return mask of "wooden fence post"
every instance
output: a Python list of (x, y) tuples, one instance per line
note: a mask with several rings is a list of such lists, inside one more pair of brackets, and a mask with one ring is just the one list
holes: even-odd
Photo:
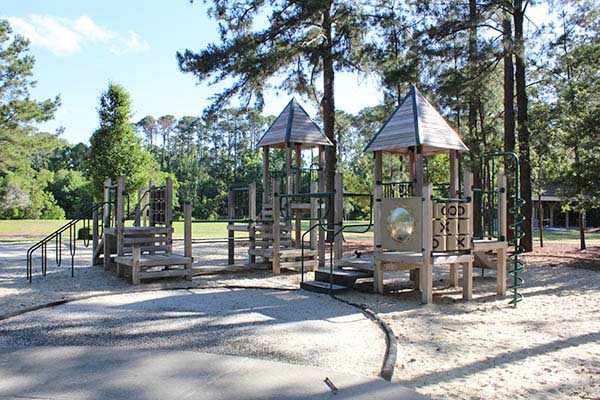
[(103, 262), (104, 270), (108, 270), (110, 267), (110, 257), (111, 255), (110, 236), (107, 232), (110, 227), (111, 213), (110, 195), (111, 187), (111, 180), (107, 179), (104, 183), (104, 194), (103, 217)]

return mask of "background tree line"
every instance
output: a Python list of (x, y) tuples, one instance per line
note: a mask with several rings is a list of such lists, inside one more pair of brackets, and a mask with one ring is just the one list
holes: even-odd
[[(582, 219), (585, 211), (599, 206), (600, 180), (599, 134), (600, 108), (600, 81), (599, 4), (590, 0), (545, 1), (553, 18), (551, 22), (525, 29), (532, 4), (526, 0), (466, 0), (462, 2), (443, 2), (430, 0), (312, 1), (213, 0), (208, 14), (220, 24), (220, 41), (197, 52), (186, 50), (177, 54), (181, 71), (195, 74), (199, 80), (215, 84), (228, 77), (232, 83), (214, 97), (212, 105), (200, 116), (146, 116), (133, 125), (128, 104), (114, 130), (136, 138), (125, 145), (140, 147), (139, 161), (131, 164), (146, 171), (138, 176), (141, 183), (151, 172), (176, 177), (179, 199), (193, 201), (195, 216), (205, 218), (223, 214), (227, 189), (230, 185), (243, 185), (259, 176), (261, 156), (254, 146), (273, 118), (261, 115), (267, 89), (295, 94), (319, 108), (317, 121), (336, 146), (328, 152), (326, 171), (331, 189), (333, 173), (340, 168), (345, 174), (346, 189), (357, 193), (370, 191), (372, 158), (362, 155), (362, 149), (401, 100), (410, 85), (415, 84), (461, 133), (470, 150), (460, 161), (477, 174), (480, 154), (493, 151), (515, 151), (520, 157), (521, 196), (528, 200), (525, 247), (531, 247), (531, 197), (549, 185), (557, 185), (565, 207), (577, 211)], [(32, 69), (24, 68), (15, 83), (2, 73), (2, 99), (8, 98), (7, 86), (19, 87), (17, 96), (34, 104), (38, 111), (15, 115), (3, 101), (1, 110), (19, 123), (0, 122), (0, 139), (7, 143), (0, 150), (0, 216), (4, 218), (57, 217), (63, 210), (69, 217), (96, 192), (98, 184), (85, 164), (87, 146), (66, 144), (59, 135), (37, 132), (33, 122), (51, 119), (60, 99), (37, 102), (27, 95)], [(385, 99), (377, 106), (364, 108), (354, 115), (338, 110), (335, 105), (334, 79), (340, 71), (376, 76)], [(22, 66), (34, 61), (27, 53), (27, 40), (11, 37), (7, 23), (3, 22), (2, 67), (13, 61)], [(445, 182), (448, 177), (444, 155), (430, 159), (426, 166), (431, 182)], [(387, 179), (406, 180), (406, 166), (397, 159), (385, 163)], [(366, 210), (365, 203), (348, 204), (348, 211), (358, 216)], [(254, 24), (255, 19), (267, 15), (266, 23)], [(43, 146), (30, 147), (31, 141), (44, 142)]]

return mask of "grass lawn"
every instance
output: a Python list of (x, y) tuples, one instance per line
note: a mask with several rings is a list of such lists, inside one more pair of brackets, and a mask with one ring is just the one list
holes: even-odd
[[(42, 238), (58, 229), (70, 221), (65, 220), (0, 220), (0, 241), (28, 241)], [(198, 239), (211, 238), (227, 238), (227, 223), (223, 222), (207, 223), (192, 223), (193, 237)], [(174, 231), (174, 238), (183, 238), (183, 222), (174, 222)], [(243, 232), (236, 232), (236, 237), (244, 237)], [(83, 223), (79, 222), (78, 228), (83, 227)], [(63, 235), (69, 236), (68, 229)]]
[[(63, 226), (69, 221), (66, 220), (0, 220), (0, 241), (19, 241), (40, 239)], [(201, 222), (192, 224), (194, 239), (219, 238), (227, 238), (226, 222), (215, 222), (213, 223)], [(571, 230), (544, 230), (544, 241), (553, 242), (577, 242), (579, 238), (578, 230), (573, 229)], [(346, 238), (359, 238), (366, 239), (372, 237), (372, 227), (370, 232), (363, 233), (364, 227), (357, 227), (355, 228), (348, 228), (345, 232)], [(183, 238), (183, 222), (174, 222), (175, 234), (175, 238)], [(585, 239), (592, 242), (600, 241), (600, 232), (588, 232)], [(347, 221), (346, 224), (367, 224), (367, 221)], [(303, 221), (302, 227), (305, 232), (309, 226), (309, 221)], [(248, 236), (243, 232), (236, 232), (236, 237), (243, 237)], [(534, 240), (539, 241), (539, 234), (537, 229), (534, 234)], [(84, 226), (80, 222), (78, 228)]]

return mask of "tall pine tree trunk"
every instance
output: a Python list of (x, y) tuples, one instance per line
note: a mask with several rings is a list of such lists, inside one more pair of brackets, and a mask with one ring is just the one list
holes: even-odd
[[(332, 35), (331, 10), (332, 2), (327, 0), (327, 5), (323, 10), (322, 21), (322, 25), (325, 37), (325, 42), (323, 46), (322, 63), (323, 61), (323, 97), (321, 101), (321, 109), (324, 127), (324, 133), (334, 145), (325, 147), (325, 180), (326, 190), (331, 193), (334, 189), (334, 183), (337, 159), (336, 157), (335, 118), (334, 87), (334, 73), (333, 58), (331, 44)], [(331, 196), (328, 201), (328, 228), (333, 230), (334, 212), (334, 200)]]
[[(513, 59), (512, 36), (512, 24), (510, 12), (505, 10), (502, 23), (503, 29), (503, 47), (504, 81), (504, 152), (515, 152), (515, 122), (514, 99), (514, 70)], [(513, 201), (510, 197), (514, 195), (514, 170), (511, 159), (506, 159), (505, 165), (505, 169), (507, 180), (507, 209), (511, 208)], [(512, 224), (514, 219), (510, 212), (507, 216), (507, 223), (509, 227)], [(507, 229), (508, 239), (512, 238), (512, 230)]]
[(523, 230), (524, 236), (521, 240), (521, 245), (528, 251), (533, 251), (532, 206), (531, 171), (530, 152), (530, 140), (528, 128), (528, 118), (527, 113), (528, 103), (528, 99), (526, 91), (526, 68), (525, 43), (523, 28), (523, 22), (525, 10), (522, 0), (515, 0), (514, 5), (515, 43), (515, 77), (517, 96), (517, 120), (518, 126), (520, 177), (520, 196), (527, 202), (522, 209), (525, 220), (523, 224)]

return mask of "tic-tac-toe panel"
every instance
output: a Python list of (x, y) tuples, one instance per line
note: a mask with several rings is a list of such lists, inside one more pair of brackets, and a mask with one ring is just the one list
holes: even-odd
[(407, 198), (386, 198), (382, 199), (380, 219), (378, 226), (383, 249), (395, 251), (411, 251), (418, 252), (422, 251), (422, 212), (423, 202), (420, 197), (409, 197)]
[(454, 251), (467, 250), (471, 248), (471, 241), (470, 222), (469, 218), (470, 212), (470, 203), (455, 202), (435, 202), (433, 205), (433, 251)]

